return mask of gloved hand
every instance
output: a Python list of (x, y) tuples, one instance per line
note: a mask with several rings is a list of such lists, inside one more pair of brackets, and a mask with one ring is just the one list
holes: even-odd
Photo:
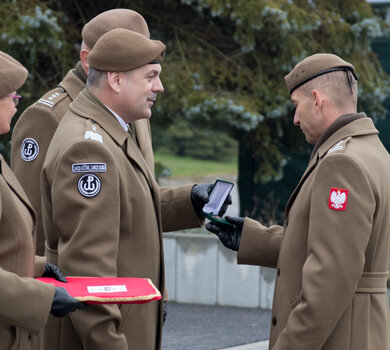
[(164, 301), (163, 304), (163, 324), (164, 326), (167, 316), (168, 312), (167, 301)]
[[(202, 215), (202, 210), (204, 206), (209, 200), (209, 193), (207, 193), (211, 190), (212, 184), (207, 183), (205, 184), (194, 185), (191, 192), (191, 198), (192, 204), (195, 210), (200, 218)], [(225, 213), (229, 205), (232, 204), (232, 198), (230, 194), (229, 194), (221, 208), (218, 214), (219, 216), (223, 216)]]
[(46, 262), (45, 266), (45, 270), (42, 276), (43, 277), (52, 277), (58, 280), (59, 281), (67, 283), (67, 281), (64, 274), (63, 274), (59, 268), (59, 267), (52, 263), (48, 262)]
[(55, 293), (50, 312), (56, 317), (62, 317), (66, 315), (71, 312), (75, 311), (77, 309), (82, 309), (87, 310), (89, 309), (89, 305), (78, 300), (74, 298), (69, 294), (65, 288), (61, 287), (55, 287)]
[(216, 234), (224, 246), (237, 252), (239, 247), (241, 236), (242, 230), (244, 222), (244, 218), (240, 217), (234, 217), (226, 216), (225, 219), (233, 225), (219, 224), (212, 222), (206, 223), (206, 229), (215, 234)]

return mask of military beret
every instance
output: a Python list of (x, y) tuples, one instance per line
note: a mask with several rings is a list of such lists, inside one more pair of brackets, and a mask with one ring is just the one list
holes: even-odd
[(120, 71), (128, 71), (145, 65), (151, 63), (158, 63), (163, 60), (165, 52), (165, 45), (159, 41), (149, 39), (142, 35), (133, 31), (121, 28), (116, 28), (106, 33), (98, 40), (88, 56), (88, 62), (90, 66), (98, 70), (103, 71), (115, 72)]
[(3, 97), (14, 91), (18, 90), (24, 83), (28, 76), (28, 72), (26, 68), (16, 60), (4, 52), (0, 51), (0, 97)]
[(353, 65), (345, 61), (336, 55), (332, 54), (315, 54), (308, 57), (299, 62), (289, 74), (284, 77), (286, 84), (290, 94), (292, 94), (294, 90), (311, 80), (321, 75), (335, 71), (345, 71), (350, 70), (356, 79), (355, 70)]
[(137, 32), (148, 38), (150, 37), (148, 26), (144, 18), (137, 12), (127, 9), (113, 9), (104, 12), (91, 19), (83, 28), (81, 35), (83, 40), (90, 49), (92, 49), (97, 41), (102, 35), (115, 28), (123, 28)]

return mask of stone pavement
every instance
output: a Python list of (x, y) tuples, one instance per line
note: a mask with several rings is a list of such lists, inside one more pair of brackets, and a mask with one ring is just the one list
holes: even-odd
[(213, 306), (186, 304), (168, 303), (168, 317), (163, 329), (162, 350), (254, 350), (267, 350), (271, 315), (270, 311), (253, 308), (246, 308), (223, 306)]

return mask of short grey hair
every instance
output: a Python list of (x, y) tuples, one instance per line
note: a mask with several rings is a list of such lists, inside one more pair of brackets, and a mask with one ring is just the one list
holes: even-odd
[(97, 70), (91, 67), (89, 67), (88, 75), (86, 85), (88, 86), (86, 87), (91, 87), (98, 88), (102, 87), (102, 84), (107, 81), (107, 72)]

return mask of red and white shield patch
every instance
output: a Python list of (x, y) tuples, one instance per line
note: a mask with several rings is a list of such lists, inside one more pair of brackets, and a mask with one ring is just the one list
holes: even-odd
[(348, 194), (349, 190), (345, 189), (335, 188), (331, 188), (330, 191), (329, 200), (328, 205), (330, 209), (342, 211), (340, 210), (346, 210), (347, 204)]

